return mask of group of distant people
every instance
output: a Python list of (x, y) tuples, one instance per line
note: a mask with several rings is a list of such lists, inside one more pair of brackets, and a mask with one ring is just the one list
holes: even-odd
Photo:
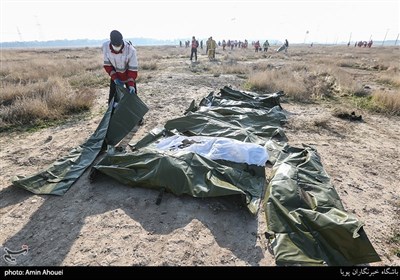
[[(206, 42), (206, 53), (210, 61), (215, 60), (215, 55), (217, 46), (222, 46), (222, 50), (225, 51), (226, 47), (231, 48), (231, 50), (235, 47), (243, 48), (247, 48), (249, 42), (246, 40), (243, 42), (235, 40), (236, 41), (230, 40), (226, 41), (225, 39), (217, 43), (211, 36)], [(203, 41), (199, 42), (193, 35), (191, 41), (185, 41), (185, 47), (191, 47), (190, 59), (193, 63), (193, 57), (195, 62), (197, 62), (197, 50), (199, 46), (203, 49)], [(260, 41), (252, 42), (252, 44), (256, 52), (262, 51), (267, 52), (271, 44), (266, 39), (261, 48)], [(283, 51), (287, 52), (289, 46), (289, 42), (286, 38), (285, 41), (281, 47), (277, 49), (277, 52)], [(180, 47), (182, 47), (182, 41), (179, 41)]]
[[(366, 47), (371, 48), (373, 43), (373, 42), (371, 39), (369, 42), (365, 41), (359, 41), (357, 42), (356, 40), (354, 47)], [(348, 46), (350, 43), (349, 41)]]
[[(207, 54), (210, 61), (215, 60), (215, 56), (217, 45), (216, 41), (210, 36), (206, 42), (206, 54)], [(193, 62), (193, 57), (195, 60), (196, 63), (197, 61), (197, 50), (200, 45), (198, 41), (195, 37), (196, 36), (192, 36), (191, 47), (190, 61)]]
[(269, 47), (270, 47), (270, 45), (268, 41), (269, 40), (266, 40), (263, 44), (261, 49), (261, 46), (260, 41), (253, 42), (252, 44), (255, 50), (255, 52), (257, 52), (262, 51), (267, 52)]
[[(187, 48), (191, 46), (191, 41), (187, 40), (186, 42), (185, 40), (185, 47)], [(202, 50), (203, 48), (203, 41), (201, 40), (199, 44), (199, 46)], [(181, 48), (183, 44), (182, 45), (182, 41), (179, 42), (180, 46)]]

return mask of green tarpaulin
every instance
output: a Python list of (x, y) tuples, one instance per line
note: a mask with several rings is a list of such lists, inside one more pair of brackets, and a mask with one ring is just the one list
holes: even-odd
[(276, 263), (284, 265), (293, 264), (316, 265), (352, 265), (380, 261), (379, 257), (373, 248), (362, 228), (363, 224), (353, 215), (345, 212), (339, 197), (323, 167), (316, 150), (309, 147), (297, 148), (286, 145), (283, 149), (273, 168), (273, 175), (268, 185), (264, 201), (264, 207), (271, 244), (276, 258)]
[(177, 195), (187, 194), (196, 197), (209, 197), (233, 195), (243, 195), (246, 199), (246, 204), (253, 215), (257, 212), (265, 186), (265, 177), (264, 168), (254, 177), (254, 172), (250, 172), (250, 168), (245, 169), (239, 165), (233, 166), (223, 162), (219, 162), (208, 159), (200, 155), (190, 152), (160, 152), (154, 149), (143, 148), (136, 152), (112, 156), (107, 156), (95, 166), (96, 169), (126, 185), (158, 189), (162, 188)]
[(66, 156), (56, 161), (45, 170), (31, 176), (15, 176), (12, 180), (13, 184), (36, 194), (46, 194), (63, 195), (94, 161), (102, 149), (106, 144), (110, 144), (114, 145), (124, 138), (140, 120), (148, 110), (147, 106), (143, 103), (137, 95), (128, 94), (126, 89), (121, 87), (117, 87), (117, 94), (123, 96), (119, 103), (118, 107), (109, 106), (97, 129), (85, 143), (74, 149)]

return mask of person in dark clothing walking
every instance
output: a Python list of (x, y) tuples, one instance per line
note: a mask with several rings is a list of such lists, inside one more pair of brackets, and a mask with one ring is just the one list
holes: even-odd
[(190, 59), (192, 62), (193, 56), (194, 54), (195, 60), (196, 62), (197, 60), (197, 49), (199, 45), (198, 41), (196, 40), (195, 36), (192, 37), (191, 48), (191, 52)]

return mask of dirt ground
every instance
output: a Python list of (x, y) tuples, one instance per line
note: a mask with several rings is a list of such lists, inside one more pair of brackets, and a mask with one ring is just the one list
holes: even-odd
[[(86, 171), (64, 196), (43, 196), (35, 195), (11, 185), (11, 178), (15, 175), (31, 175), (41, 170), (85, 141), (96, 129), (106, 109), (108, 92), (107, 88), (98, 91), (95, 105), (90, 116), (32, 133), (13, 132), (0, 134), (0, 214), (1, 220), (0, 243), (0, 255), (5, 247), (18, 251), (24, 244), (29, 247), (28, 254), (16, 256), (16, 265), (41, 266), (161, 266), (165, 265), (194, 266), (232, 265), (237, 266), (275, 266), (274, 256), (267, 250), (264, 234), (266, 227), (263, 209), (255, 216), (251, 215), (238, 198), (230, 197), (201, 199), (184, 196), (179, 197), (166, 193), (160, 205), (156, 205), (157, 191), (147, 189), (127, 187), (105, 176), (91, 185)], [(323, 164), (343, 202), (345, 208), (365, 223), (364, 229), (382, 261), (371, 265), (400, 266), (400, 258), (393, 253), (393, 245), (389, 242), (395, 231), (400, 229), (399, 213), (400, 203), (399, 183), (400, 179), (400, 119), (358, 111), (357, 115), (362, 114), (363, 122), (351, 122), (331, 116), (335, 106), (330, 103), (298, 104), (282, 99), (282, 106), (290, 119), (285, 128), (290, 144), (294, 146), (305, 144), (315, 147), (321, 156)], [(181, 116), (194, 98), (197, 102), (212, 91), (217, 91), (225, 85), (241, 90), (244, 80), (234, 75), (195, 74), (188, 59), (176, 58), (157, 62), (165, 65), (138, 85), (139, 96), (151, 108), (145, 117), (145, 124), (131, 132), (120, 145), (125, 147), (128, 142), (139, 140), (154, 127), (162, 127), (166, 120)], [(199, 65), (210, 64), (204, 55), (199, 55)], [(0, 266), (10, 265), (1, 258)]]

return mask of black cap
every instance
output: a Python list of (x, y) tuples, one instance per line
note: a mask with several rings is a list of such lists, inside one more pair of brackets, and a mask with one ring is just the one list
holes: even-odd
[(121, 33), (119, 31), (115, 30), (113, 30), (112, 32), (111, 30), (110, 36), (111, 44), (117, 46), (118, 46), (122, 45), (123, 41), (123, 37)]

